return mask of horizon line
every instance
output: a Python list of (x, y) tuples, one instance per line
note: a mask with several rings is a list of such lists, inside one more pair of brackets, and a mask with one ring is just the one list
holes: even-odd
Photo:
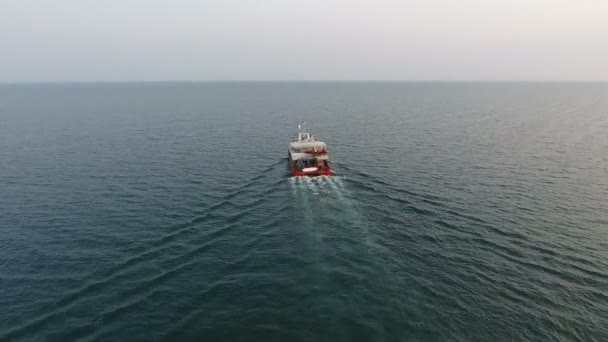
[(513, 80), (446, 80), (438, 79), (402, 80), (366, 79), (345, 79), (325, 80), (303, 79), (285, 80), (281, 79), (271, 80), (252, 80), (245, 79), (241, 80), (67, 80), (45, 81), (28, 80), (24, 81), (0, 81), (0, 85), (55, 84), (121, 84), (144, 83), (608, 83), (608, 80)]

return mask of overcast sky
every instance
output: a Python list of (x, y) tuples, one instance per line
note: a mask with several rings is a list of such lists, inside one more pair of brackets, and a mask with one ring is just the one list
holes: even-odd
[(608, 0), (235, 0), (0, 0), (0, 82), (25, 81), (164, 80), (608, 80)]

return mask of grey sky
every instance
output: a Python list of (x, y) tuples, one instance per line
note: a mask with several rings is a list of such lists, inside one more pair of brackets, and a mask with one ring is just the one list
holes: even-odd
[(260, 0), (105, 0), (0, 0), (0, 81), (183, 80), (536, 80), (608, 80), (608, 0)]

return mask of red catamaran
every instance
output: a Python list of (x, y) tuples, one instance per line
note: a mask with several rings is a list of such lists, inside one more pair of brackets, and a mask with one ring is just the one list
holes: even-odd
[(289, 157), (289, 162), (293, 176), (310, 176), (331, 175), (331, 169), (328, 163), (328, 152), (326, 144), (321, 141), (316, 141), (311, 133), (308, 131), (306, 123), (302, 122), (298, 127), (299, 131), (294, 137), (289, 145), (288, 153)]

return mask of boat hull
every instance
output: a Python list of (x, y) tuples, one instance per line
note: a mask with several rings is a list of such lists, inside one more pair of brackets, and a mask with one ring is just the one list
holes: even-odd
[(288, 160), (289, 164), (292, 174), (295, 177), (308, 176), (329, 176), (332, 172), (330, 167), (328, 166), (320, 170), (311, 171), (307, 171), (299, 170), (296, 166), (292, 159), (290, 154), (288, 152)]

